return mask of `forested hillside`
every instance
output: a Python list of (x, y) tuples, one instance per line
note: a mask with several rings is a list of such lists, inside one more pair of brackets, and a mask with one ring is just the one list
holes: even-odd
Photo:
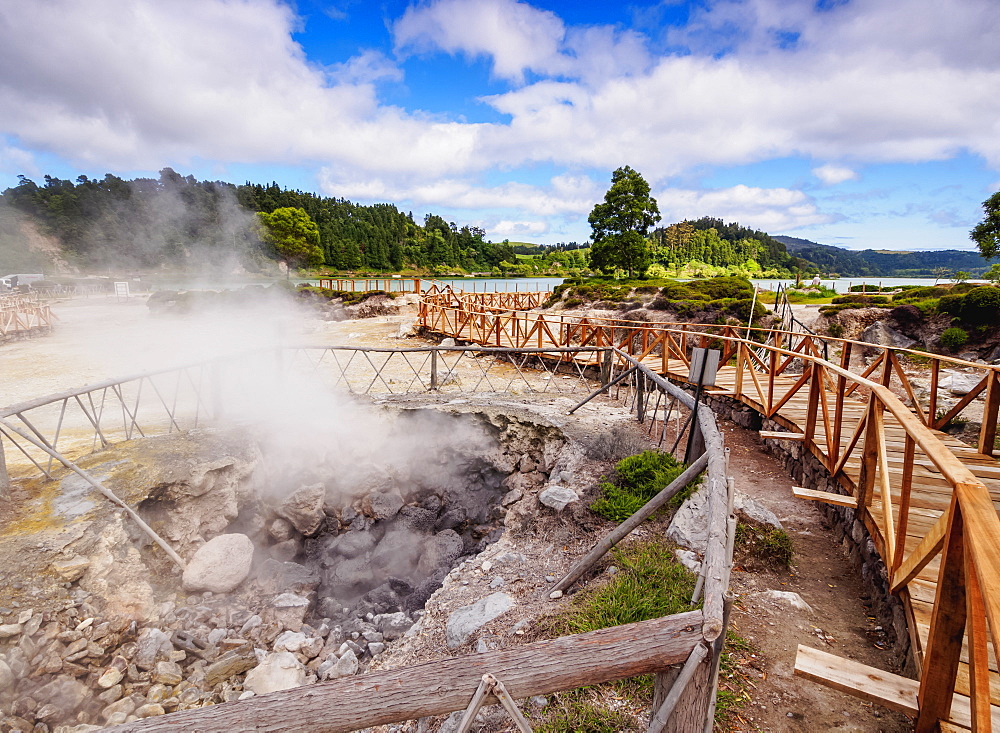
[(764, 232), (753, 230), (735, 223), (726, 223), (719, 219), (704, 217), (697, 220), (680, 222), (653, 231), (650, 236), (653, 249), (653, 260), (670, 270), (676, 270), (695, 263), (741, 271), (747, 274), (784, 273), (796, 266), (794, 258), (788, 255), (783, 244)]
[(76, 266), (104, 268), (110, 266), (148, 268), (189, 264), (216, 264), (234, 254), (249, 270), (275, 255), (262, 241), (254, 213), (296, 206), (307, 211), (318, 226), (326, 267), (348, 270), (395, 271), (411, 267), (439, 271), (491, 271), (503, 262), (517, 262), (510, 245), (486, 242), (481, 228), (458, 226), (430, 213), (420, 224), (391, 204), (361, 205), (341, 199), (251, 183), (239, 186), (222, 181), (200, 181), (165, 168), (157, 179), (124, 180), (110, 174), (99, 180), (80, 176), (75, 182), (46, 176), (42, 185), (22, 176), (18, 186), (5, 190), (0, 198), (0, 217), (6, 209), (6, 226), (0, 222), (0, 252), (17, 248), (24, 229), (11, 223), (12, 216), (33, 223), (39, 232), (55, 239), (64, 257)]
[(974, 275), (982, 274), (990, 265), (976, 250), (901, 251), (867, 250), (854, 251), (797, 238), (777, 235), (776, 240), (784, 245), (791, 254), (815, 264), (825, 273), (837, 273), (844, 276), (925, 277), (948, 276), (957, 271), (964, 271)]

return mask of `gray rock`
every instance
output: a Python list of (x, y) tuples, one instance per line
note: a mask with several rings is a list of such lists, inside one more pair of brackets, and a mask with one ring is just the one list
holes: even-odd
[(21, 624), (4, 624), (0, 625), (0, 638), (8, 638), (20, 634), (22, 630)]
[(291, 539), (294, 535), (294, 528), (290, 521), (282, 517), (277, 517), (271, 523), (268, 528), (268, 533), (272, 538), (278, 542), (283, 542)]
[(137, 649), (133, 660), (136, 666), (148, 671), (154, 667), (159, 655), (165, 656), (174, 649), (169, 635), (159, 629), (148, 627), (141, 631), (136, 641)]
[(560, 511), (571, 503), (579, 500), (578, 494), (570, 488), (562, 486), (551, 486), (540, 493), (538, 498), (542, 504), (555, 510)]
[(274, 651), (286, 651), (294, 653), (300, 651), (307, 641), (307, 635), (301, 632), (284, 631), (275, 640), (273, 646)]
[(680, 563), (694, 574), (700, 574), (702, 566), (697, 554), (689, 550), (677, 549), (679, 550), (675, 550), (675, 555)]
[(981, 380), (981, 375), (964, 373), (956, 371), (946, 370), (947, 376), (940, 383), (939, 387), (945, 389), (955, 396), (962, 396), (967, 394), (975, 388)]
[(283, 562), (269, 558), (261, 565), (256, 574), (254, 581), (263, 595), (272, 595), (284, 592), (302, 593), (314, 590), (319, 584), (319, 576), (313, 571), (300, 564), (292, 562)]
[(17, 680), (9, 665), (4, 661), (0, 659), (0, 692), (5, 692), (15, 684)]
[(736, 491), (733, 504), (734, 511), (738, 516), (756, 523), (756, 524), (769, 526), (777, 529), (783, 529), (781, 522), (772, 512), (757, 501), (740, 491)]
[(198, 549), (185, 568), (182, 579), (183, 589), (190, 592), (197, 591), (210, 591), (214, 593), (227, 593), (233, 590), (245, 580), (251, 569), (254, 547), (250, 538), (243, 534), (234, 533), (217, 536)]
[(368, 649), (370, 653), (373, 657), (381, 654), (384, 650), (386, 645), (381, 642), (373, 642), (368, 644)]
[(438, 569), (449, 568), (462, 553), (464, 545), (461, 537), (454, 530), (448, 529), (438, 533), (424, 543), (423, 549), (418, 564), (419, 569), (424, 575), (429, 575)]
[(769, 590), (760, 593), (760, 596), (769, 600), (789, 605), (797, 610), (803, 611), (809, 613), (813, 612), (812, 607), (806, 602), (802, 598), (798, 593), (786, 591)]
[(859, 340), (878, 345), (899, 348), (908, 348), (917, 342), (887, 325), (885, 321), (877, 321), (859, 334)]
[(262, 662), (248, 673), (244, 682), (244, 688), (253, 692), (258, 695), (293, 688), (303, 685), (306, 680), (306, 669), (291, 652), (282, 652), (268, 653)]
[(704, 486), (688, 498), (676, 512), (666, 532), (666, 537), (681, 547), (691, 550), (703, 555), (707, 544), (708, 493)]
[(301, 488), (288, 497), (277, 510), (278, 515), (291, 522), (297, 531), (306, 536), (311, 536), (317, 533), (326, 516), (323, 508), (325, 497), (325, 488), (321, 483), (311, 486)]
[(504, 592), (496, 592), (472, 605), (462, 607), (453, 612), (449, 618), (446, 627), (446, 636), (447, 646), (451, 649), (461, 646), (480, 628), (515, 607), (515, 600)]
[(335, 679), (343, 677), (352, 676), (358, 672), (359, 666), (359, 661), (357, 656), (353, 650), (348, 649), (340, 658), (328, 673), (327, 679)]
[(455, 339), (450, 337), (443, 339), (439, 344), (444, 347), (453, 347), (457, 345)]
[(413, 620), (406, 614), (402, 612), (383, 614), (378, 615), (373, 618), (372, 622), (385, 639), (391, 641), (399, 638), (405, 634), (413, 625)]
[(399, 494), (392, 492), (371, 492), (362, 499), (362, 509), (368, 515), (376, 519), (383, 520), (392, 518), (399, 512), (405, 502)]
[(37, 689), (32, 696), (39, 701), (47, 701), (55, 703), (60, 708), (68, 713), (75, 711), (90, 697), (90, 691), (86, 685), (70, 676), (63, 675), (55, 678), (50, 682)]

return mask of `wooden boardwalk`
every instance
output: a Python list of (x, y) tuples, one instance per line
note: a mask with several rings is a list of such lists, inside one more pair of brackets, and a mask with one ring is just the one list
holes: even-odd
[[(811, 498), (855, 505), (888, 569), (890, 582), (906, 608), (913, 652), (920, 674), (920, 684), (884, 673), (878, 691), (845, 659), (841, 668), (813, 678), (916, 716), (918, 730), (990, 730), (990, 722), (1000, 730), (1000, 675), (991, 639), (1000, 629), (1000, 530), (996, 510), (1000, 503), (1000, 464), (992, 457), (1000, 395), (1000, 370), (941, 357), (931, 357), (932, 388), (922, 404), (901, 364), (901, 350), (782, 332), (759, 332), (749, 341), (749, 330), (727, 327), (606, 321), (528, 312), (473, 310), (467, 300), (463, 308), (427, 303), (421, 309), (421, 323), (431, 331), (481, 345), (518, 348), (531, 347), (604, 346), (626, 352), (653, 371), (681, 383), (688, 381), (691, 348), (707, 345), (723, 351), (714, 394), (739, 400), (785, 428), (825, 465), (845, 496), (818, 495)], [(941, 416), (936, 389), (941, 366), (981, 370), (982, 381), (973, 392)], [(978, 449), (936, 429), (985, 392), (985, 411)], [(596, 364), (597, 356), (590, 354), (580, 358)], [(868, 359), (856, 358), (863, 349)]]

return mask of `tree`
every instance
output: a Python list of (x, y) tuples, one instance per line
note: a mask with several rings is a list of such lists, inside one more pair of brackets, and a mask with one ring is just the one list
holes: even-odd
[(994, 263), (984, 275), (984, 279), (985, 279), (995, 284), (1000, 284), (1000, 263)]
[(971, 277), (970, 273), (963, 271), (956, 271), (953, 276), (954, 283), (963, 283), (968, 281)]
[(656, 200), (649, 195), (650, 186), (637, 171), (626, 166), (613, 171), (611, 188), (605, 193), (604, 202), (596, 205), (588, 218), (592, 228), (593, 245), (590, 254), (591, 267), (608, 273), (620, 268), (626, 270), (630, 278), (637, 272), (642, 272), (648, 263), (650, 250), (646, 237), (648, 229), (661, 219)]
[(983, 203), (985, 215), (982, 221), (974, 227), (970, 234), (970, 238), (975, 241), (983, 258), (989, 259), (1000, 256), (1000, 192), (996, 192)]
[(320, 239), (318, 226), (303, 208), (283, 207), (269, 213), (259, 212), (258, 216), (265, 229), (265, 239), (272, 244), (280, 257), (288, 263), (289, 267), (318, 266), (324, 262), (323, 253), (319, 246)]

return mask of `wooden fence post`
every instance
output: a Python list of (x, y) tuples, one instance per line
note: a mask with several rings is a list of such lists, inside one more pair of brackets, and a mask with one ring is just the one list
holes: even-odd
[(983, 417), (978, 446), (979, 452), (986, 455), (993, 455), (997, 429), (998, 411), (1000, 411), (1000, 375), (995, 371), (991, 370), (988, 383), (987, 383)]
[(965, 556), (963, 538), (963, 518), (957, 496), (953, 494), (950, 512), (951, 520), (944, 542), (941, 559), (934, 608), (923, 662), (918, 699), (919, 712), (914, 729), (916, 733), (932, 733), (938, 730), (939, 721), (949, 716), (962, 649), (967, 615), (965, 580)]
[(7, 501), (10, 499), (10, 480), (6, 465), (4, 443), (2, 434), (0, 436), (0, 500)]

